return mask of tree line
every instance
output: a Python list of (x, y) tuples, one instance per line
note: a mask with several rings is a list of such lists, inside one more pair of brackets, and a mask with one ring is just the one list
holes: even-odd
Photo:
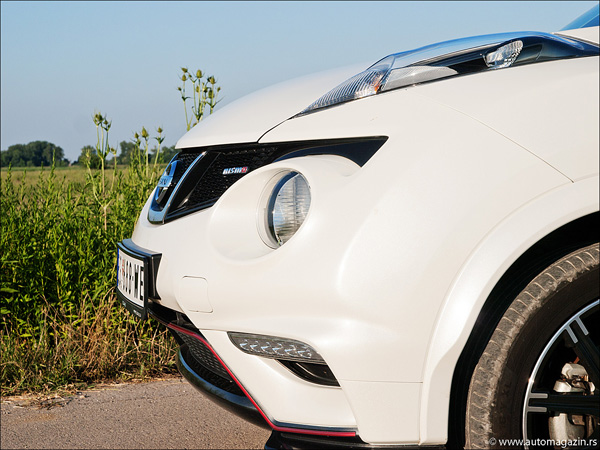
[(54, 163), (57, 166), (68, 166), (69, 162), (64, 156), (64, 152), (62, 148), (52, 143), (45, 141), (34, 141), (27, 144), (17, 144), (10, 146), (7, 150), (1, 151), (1, 164), (3, 167), (7, 166), (20, 167), (49, 166)]
[[(88, 145), (83, 147), (79, 157), (75, 160), (71, 162), (64, 156), (64, 151), (61, 147), (46, 141), (34, 141), (27, 144), (17, 144), (9, 146), (7, 150), (1, 150), (1, 163), (2, 167), (29, 167), (50, 166), (54, 163), (55, 166), (60, 167), (79, 164), (86, 166), (89, 160), (90, 167), (95, 168), (99, 168), (102, 162), (101, 157), (94, 146)], [(137, 145), (133, 142), (121, 141), (119, 145), (120, 151), (116, 158), (116, 163), (128, 165), (130, 163), (132, 153)], [(168, 162), (177, 152), (174, 145), (170, 147), (163, 147), (160, 149), (159, 162)], [(149, 150), (155, 155), (157, 147)]]

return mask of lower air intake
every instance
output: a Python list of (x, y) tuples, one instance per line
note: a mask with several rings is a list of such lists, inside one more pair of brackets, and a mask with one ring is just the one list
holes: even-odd
[(180, 345), (180, 350), (185, 361), (196, 374), (212, 384), (225, 391), (236, 395), (243, 396), (245, 395), (220, 362), (202, 341), (182, 332), (170, 329), (173, 334)]

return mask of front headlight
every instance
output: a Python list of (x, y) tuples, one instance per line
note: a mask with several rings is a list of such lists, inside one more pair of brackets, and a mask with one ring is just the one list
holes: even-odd
[(298, 230), (303, 223), (308, 213), (310, 207), (311, 199), (310, 189), (307, 181), (302, 175), (297, 172), (289, 172), (279, 178), (271, 192), (267, 202), (265, 221), (266, 225), (264, 242), (271, 247), (276, 248), (282, 245), (290, 239)]
[(365, 70), (342, 83), (311, 104), (295, 117), (301, 116), (331, 106), (392, 90), (450, 77), (475, 73), (514, 66), (575, 57), (598, 56), (598, 47), (587, 43), (545, 33), (504, 33), (449, 41), (424, 47), (411, 51), (389, 55)]
[(299, 114), (305, 114), (314, 110), (345, 102), (352, 100), (369, 96), (376, 94), (381, 84), (383, 79), (388, 72), (394, 60), (394, 56), (390, 56), (373, 65), (366, 70), (352, 77), (333, 89), (313, 103)]

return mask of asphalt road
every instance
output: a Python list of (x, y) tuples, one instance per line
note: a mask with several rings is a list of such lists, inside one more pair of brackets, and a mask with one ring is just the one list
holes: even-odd
[(40, 402), (19, 398), (3, 399), (1, 406), (1, 419), (0, 448), (61, 449), (98, 448), (123, 449), (178, 448), (193, 449), (262, 449), (271, 432), (247, 422), (215, 405), (181, 378), (144, 383), (109, 385), (99, 389), (79, 392), (75, 395)]

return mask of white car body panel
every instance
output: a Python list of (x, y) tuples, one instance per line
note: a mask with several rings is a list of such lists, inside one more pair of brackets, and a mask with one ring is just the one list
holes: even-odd
[[(501, 276), (527, 249), (560, 226), (599, 210), (598, 187), (598, 57), (541, 63), (458, 77), (383, 93), (290, 119), (325, 92), (362, 69), (362, 65), (284, 83), (252, 94), (216, 112), (179, 140), (178, 148), (254, 142), (267, 143), (360, 137), (387, 136), (387, 141), (362, 168), (341, 156), (307, 156), (279, 161), (252, 171), (231, 186), (213, 206), (158, 226), (148, 221), (149, 199), (131, 236), (137, 246), (162, 253), (156, 284), (162, 306), (185, 313), (274, 423), (356, 429), (361, 439), (372, 444), (444, 444), (448, 437), (448, 409), (453, 371), (484, 303)], [(259, 231), (268, 183), (284, 171), (297, 171), (305, 177), (311, 189), (311, 207), (303, 226), (286, 244), (276, 250), (264, 244)], [(263, 334), (299, 340), (317, 349), (338, 379), (341, 388), (316, 385), (302, 380), (275, 361), (243, 353), (230, 342), (227, 331)], [(597, 42), (598, 28), (560, 32)]]
[[(492, 77), (460, 77), (450, 81), (454, 84), (449, 90), (443, 82), (430, 84), (419, 90), (422, 94), (454, 108), (484, 123), (535, 154), (574, 181), (597, 174), (599, 161), (598, 157), (599, 135), (588, 133), (599, 121), (599, 110), (598, 61), (594, 58), (582, 58), (578, 60), (564, 60), (537, 64), (491, 73)], [(506, 86), (517, 85), (519, 89), (494, 90), (494, 86)], [(590, 102), (587, 108), (581, 109), (581, 101)], [(550, 115), (544, 111), (554, 111)]]
[(572, 37), (596, 44), (600, 43), (600, 34), (599, 27), (586, 27), (588, 28), (583, 28), (571, 30), (563, 30), (554, 34), (568, 37)]

